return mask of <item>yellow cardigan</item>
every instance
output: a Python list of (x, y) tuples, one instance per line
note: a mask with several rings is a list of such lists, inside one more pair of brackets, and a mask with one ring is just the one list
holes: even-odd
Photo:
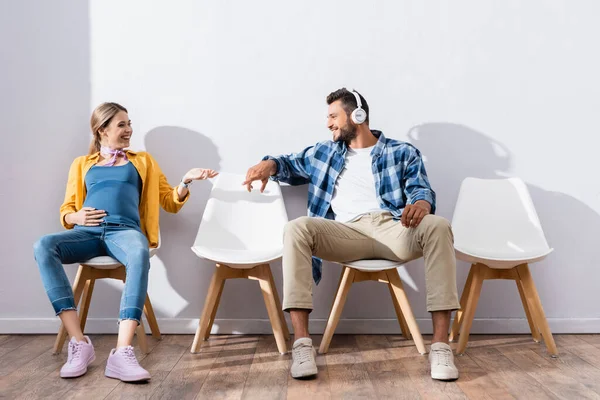
[[(150, 247), (154, 248), (158, 246), (159, 219), (159, 204), (166, 212), (177, 213), (189, 198), (189, 191), (183, 201), (179, 201), (177, 189), (169, 185), (156, 160), (148, 152), (137, 152), (126, 150), (128, 160), (132, 163), (137, 170), (142, 180), (142, 189), (139, 208), (141, 229), (147, 238)], [(76, 158), (70, 168), (64, 201), (60, 209), (61, 224), (68, 230), (74, 227), (65, 222), (65, 215), (71, 213), (79, 211), (83, 206), (86, 195), (85, 177), (90, 168), (99, 161), (99, 152), (91, 155), (83, 156)]]

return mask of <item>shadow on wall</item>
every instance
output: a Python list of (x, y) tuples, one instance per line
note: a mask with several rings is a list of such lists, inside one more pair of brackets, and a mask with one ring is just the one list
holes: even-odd
[[(209, 262), (199, 259), (191, 250), (212, 186), (208, 181), (195, 181), (190, 187), (190, 198), (178, 214), (170, 214), (161, 209), (160, 226), (163, 242), (157, 256), (164, 265), (168, 283), (185, 302), (175, 309), (156, 300), (157, 314), (161, 317), (170, 317), (179, 316), (198, 317), (211, 274), (214, 268)], [(163, 172), (171, 185), (175, 186), (189, 169), (197, 167), (213, 169), (219, 171), (221, 160), (216, 146), (209, 138), (198, 132), (186, 128), (171, 126), (161, 126), (150, 130), (145, 136), (145, 148), (158, 162)], [(161, 286), (161, 290), (165, 290), (165, 282), (155, 284)], [(170, 304), (169, 299), (163, 299), (166, 303)]]
[[(580, 201), (563, 193), (553, 192), (528, 184), (529, 189), (548, 241), (555, 250), (547, 259), (531, 267), (548, 317), (557, 318), (571, 318), (598, 317), (597, 306), (588, 300), (591, 293), (595, 291), (599, 276), (593, 277), (590, 270), (600, 264), (596, 249), (600, 235), (600, 217), (595, 211)], [(426, 160), (427, 170), (438, 198), (438, 214), (451, 220), (460, 185), (466, 177), (491, 178), (503, 178), (511, 175), (512, 155), (504, 146), (486, 135), (464, 125), (448, 123), (427, 123), (412, 128), (408, 135), (410, 142), (420, 149)], [(482, 292), (481, 314), (492, 317), (512, 317), (524, 315), (516, 288), (504, 282), (489, 282)], [(469, 267), (463, 263), (458, 264), (458, 278), (459, 292), (462, 291)]]

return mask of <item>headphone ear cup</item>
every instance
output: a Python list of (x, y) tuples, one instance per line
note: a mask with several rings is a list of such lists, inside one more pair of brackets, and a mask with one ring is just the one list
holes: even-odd
[(361, 124), (365, 122), (367, 117), (367, 115), (365, 111), (361, 108), (357, 108), (352, 112), (351, 117), (352, 121), (356, 124)]

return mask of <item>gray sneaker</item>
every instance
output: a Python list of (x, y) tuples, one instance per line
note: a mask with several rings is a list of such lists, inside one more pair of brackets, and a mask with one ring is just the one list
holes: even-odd
[(431, 349), (429, 355), (429, 359), (431, 366), (431, 378), (438, 380), (456, 380), (459, 376), (458, 370), (454, 364), (454, 356), (450, 346), (448, 344), (441, 342), (436, 342), (431, 345)]
[(318, 371), (315, 359), (316, 355), (316, 352), (313, 346), (311, 338), (300, 338), (293, 343), (292, 354), (293, 362), (291, 368), (291, 374), (293, 378), (306, 378), (316, 376)]

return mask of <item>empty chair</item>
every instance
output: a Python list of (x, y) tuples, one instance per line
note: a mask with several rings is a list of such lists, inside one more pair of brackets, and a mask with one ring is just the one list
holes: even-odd
[(462, 354), (466, 348), (469, 334), (482, 286), (483, 281), (489, 279), (502, 279), (515, 280), (534, 340), (539, 342), (542, 336), (550, 354), (554, 356), (558, 354), (556, 346), (550, 330), (528, 265), (545, 258), (553, 249), (549, 247), (525, 183), (518, 178), (502, 179), (485, 179), (467, 178), (462, 183), (452, 222), (457, 258), (472, 264), (461, 298), (461, 310), (456, 313), (450, 336), (451, 341), (460, 333), (457, 353)]
[(216, 179), (204, 212), (194, 245), (192, 249), (197, 256), (217, 263), (209, 288), (191, 352), (198, 352), (201, 340), (207, 340), (210, 334), (225, 281), (234, 278), (258, 279), (279, 351), (284, 354), (287, 350), (286, 341), (290, 337), (269, 264), (281, 258), (283, 250), (283, 229), (288, 220), (279, 184), (273, 181), (269, 181), (264, 192), (255, 191), (249, 192), (242, 185), (245, 175), (221, 173)]
[(323, 353), (327, 352), (335, 330), (339, 321), (348, 293), (353, 283), (368, 281), (375, 281), (386, 283), (389, 289), (403, 336), (407, 339), (413, 338), (418, 351), (422, 354), (426, 354), (426, 349), (416, 321), (404, 290), (403, 285), (397, 270), (404, 263), (388, 260), (360, 260), (340, 264), (343, 266), (341, 276), (325, 331), (318, 352)]
[[(115, 259), (109, 256), (99, 256), (86, 261), (80, 264), (73, 286), (75, 305), (78, 306), (81, 299), (81, 305), (78, 307), (82, 333), (84, 332), (90, 303), (95, 283), (96, 280), (109, 278), (120, 280), (125, 283), (126, 277), (126, 271), (125, 267)], [(147, 294), (144, 306), (144, 313), (154, 338), (159, 339), (161, 336), (157, 321), (148, 295)], [(53, 350), (55, 354), (60, 353), (68, 336), (65, 326), (61, 324), (55, 343)], [(136, 331), (139, 346), (143, 353), (147, 353), (148, 349), (143, 322), (141, 319), (140, 323)], [(160, 231), (158, 248), (150, 248), (149, 253), (152, 258), (160, 247)]]

